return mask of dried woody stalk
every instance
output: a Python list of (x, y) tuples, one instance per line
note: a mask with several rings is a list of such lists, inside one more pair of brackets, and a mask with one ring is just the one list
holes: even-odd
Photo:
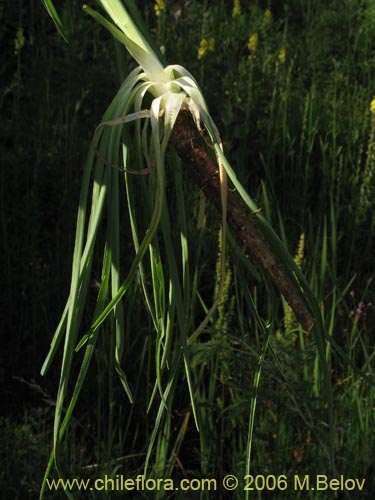
[[(305, 331), (311, 331), (314, 322), (301, 299), (283, 268), (278, 262), (266, 243), (249, 214), (249, 210), (240, 197), (234, 192), (229, 191), (227, 205), (227, 222), (233, 233), (249, 255), (251, 255), (256, 264), (266, 271), (275, 287), (281, 292), (294, 312), (297, 319)], [(178, 116), (171, 137), (171, 142), (191, 176), (207, 198), (220, 210), (221, 206), (220, 189), (218, 170), (206, 150), (200, 133), (197, 129), (190, 113), (186, 110), (182, 110)]]

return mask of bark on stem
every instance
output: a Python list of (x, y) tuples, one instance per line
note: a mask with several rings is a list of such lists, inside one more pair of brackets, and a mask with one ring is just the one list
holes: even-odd
[[(248, 208), (239, 196), (234, 192), (228, 191), (227, 218), (228, 224), (234, 234), (247, 253), (251, 255), (256, 264), (266, 271), (275, 287), (279, 289), (294, 312), (297, 319), (305, 331), (311, 331), (314, 322), (288, 276), (267, 245), (250, 216)], [(194, 123), (193, 119), (187, 110), (182, 110), (178, 115), (171, 138), (172, 143), (192, 178), (210, 201), (221, 211), (220, 184), (218, 170), (205, 148), (201, 136)]]

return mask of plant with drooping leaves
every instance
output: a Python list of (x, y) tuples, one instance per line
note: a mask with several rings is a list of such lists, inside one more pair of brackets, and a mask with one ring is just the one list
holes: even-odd
[[(101, 4), (115, 24), (87, 6), (83, 7), (89, 14), (111, 32), (114, 37), (124, 45), (139, 65), (125, 80), (96, 130), (84, 173), (78, 216), (70, 294), (41, 373), (46, 373), (58, 349), (60, 342), (64, 341), (63, 357), (56, 406), (54, 429), (54, 449), (46, 473), (46, 478), (54, 462), (58, 471), (62, 475), (59, 448), (86, 376), (101, 326), (107, 317), (111, 315), (115, 332), (115, 353), (114, 365), (130, 401), (134, 397), (122, 365), (125, 342), (122, 298), (138, 273), (148, 309), (156, 334), (156, 380), (149, 407), (158, 392), (161, 400), (157, 420), (147, 452), (146, 468), (156, 436), (161, 417), (175, 382), (178, 368), (183, 360), (194, 418), (199, 429), (199, 420), (194, 400), (189, 348), (208, 324), (220, 301), (225, 281), (226, 239), (227, 174), (248, 208), (254, 213), (264, 237), (290, 276), (298, 292), (308, 306), (316, 321), (315, 330), (318, 348), (325, 375), (328, 381), (319, 309), (295, 263), (239, 182), (224, 155), (219, 134), (207, 108), (202, 92), (192, 75), (180, 65), (164, 66), (119, 0), (106, 1), (102, 0)], [(219, 285), (217, 294), (203, 321), (194, 330), (189, 322), (189, 275), (187, 243), (182, 240), (182, 281), (180, 278), (168, 228), (170, 221), (166, 205), (165, 180), (166, 150), (180, 110), (189, 110), (199, 131), (205, 129), (219, 170), (222, 214)], [(153, 204), (152, 215), (142, 241), (139, 237), (134, 207), (129, 201), (129, 216), (136, 255), (125, 279), (121, 284), (120, 273), (119, 210), (120, 202), (119, 171), (110, 167), (119, 164), (122, 155), (124, 186), (129, 200), (131, 197), (129, 175), (135, 172), (133, 154), (140, 173), (151, 172), (149, 186), (155, 188), (150, 200)], [(87, 333), (79, 340), (79, 330), (88, 292), (95, 244), (106, 207), (107, 211), (107, 230), (104, 250), (101, 280), (92, 325)], [(63, 409), (66, 403), (74, 353), (85, 346), (85, 351), (73, 393), (63, 418)], [(154, 237), (161, 227), (168, 263), (168, 284)], [(149, 252), (153, 295), (149, 293), (143, 258)], [(252, 431), (256, 400), (252, 400), (249, 443)], [(87, 210), (91, 178), (93, 177), (90, 215)], [(168, 369), (169, 377), (163, 388), (161, 375)], [(269, 325), (262, 325), (267, 340), (270, 330)], [(174, 341), (180, 349), (171, 350), (172, 335)], [(265, 339), (262, 361), (269, 343)], [(248, 446), (248, 465), (252, 447)], [(260, 366), (257, 380), (259, 384)]]

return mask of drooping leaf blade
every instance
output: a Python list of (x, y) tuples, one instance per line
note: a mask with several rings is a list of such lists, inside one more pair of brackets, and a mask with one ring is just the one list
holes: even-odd
[(41, 0), (45, 8), (52, 19), (59, 33), (65, 41), (66, 42), (68, 43), (68, 38), (67, 34), (60, 17), (56, 10), (52, 1), (53, 0)]

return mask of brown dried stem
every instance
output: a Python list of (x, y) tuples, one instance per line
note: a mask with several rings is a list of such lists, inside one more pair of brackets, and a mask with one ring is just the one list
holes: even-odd
[[(227, 218), (228, 224), (236, 238), (244, 248), (245, 252), (251, 256), (255, 262), (267, 273), (275, 287), (282, 293), (304, 330), (308, 332), (312, 329), (314, 322), (305, 305), (288, 276), (267, 245), (252, 218), (248, 208), (239, 196), (234, 192), (228, 191)], [(195, 125), (192, 117), (186, 109), (178, 115), (171, 138), (172, 143), (192, 178), (210, 201), (221, 211), (220, 185), (217, 167), (207, 152), (200, 134)]]

